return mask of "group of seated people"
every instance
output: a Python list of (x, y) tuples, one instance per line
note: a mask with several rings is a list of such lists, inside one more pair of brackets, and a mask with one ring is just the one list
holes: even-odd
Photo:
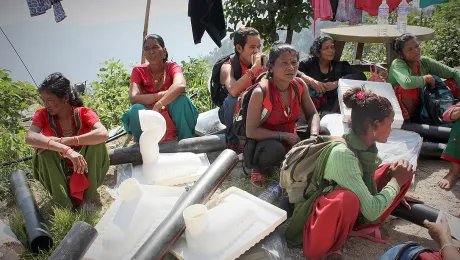
[[(334, 41), (330, 36), (322, 35), (314, 40), (309, 57), (300, 61), (299, 52), (287, 43), (276, 43), (271, 46), (267, 61), (261, 50), (261, 39), (256, 29), (245, 27), (234, 33), (234, 47), (240, 64), (232, 64), (232, 60), (221, 66), (221, 83), (228, 91), (228, 95), (219, 110), (219, 119), (227, 127), (226, 132), (228, 147), (244, 155), (244, 161), (249, 160), (252, 167), (251, 182), (258, 187), (264, 187), (266, 174), (281, 163), (287, 152), (301, 140), (296, 129), (296, 123), (300, 118), (308, 122), (308, 134), (302, 138), (313, 138), (320, 134), (320, 113), (338, 112), (338, 79), (343, 78), (366, 80), (366, 76), (352, 67), (348, 62), (334, 60), (335, 52)], [(344, 104), (351, 109), (351, 130), (343, 136), (347, 144), (337, 144), (327, 150), (327, 159), (324, 163), (324, 179), (335, 184), (309, 203), (296, 203), (293, 218), (286, 234), (289, 245), (303, 246), (304, 256), (314, 259), (324, 257), (340, 259), (340, 250), (347, 236), (361, 236), (380, 242), (385, 240), (380, 233), (378, 228), (397, 205), (403, 202), (414, 173), (412, 165), (406, 161), (399, 161), (382, 166), (375, 142), (386, 142), (390, 134), (395, 113), (389, 100), (360, 88), (347, 90), (343, 97)], [(101, 185), (109, 166), (108, 152), (104, 143), (108, 138), (108, 133), (95, 112), (84, 106), (82, 101), (67, 79), (60, 73), (52, 73), (37, 89), (45, 107), (36, 111), (26, 141), (37, 150), (33, 158), (33, 174), (49, 192), (56, 203), (66, 207), (90, 207), (97, 196), (97, 187)], [(132, 70), (129, 97), (132, 106), (121, 118), (126, 131), (138, 142), (141, 132), (138, 111), (144, 109), (152, 109), (162, 114), (166, 121), (167, 131), (162, 141), (189, 138), (193, 136), (199, 113), (186, 93), (186, 83), (180, 66), (174, 62), (168, 61), (168, 53), (163, 40), (160, 36), (153, 34), (144, 38), (143, 53), (149, 64), (136, 65)], [(403, 97), (402, 104), (407, 104), (413, 90), (433, 83), (433, 75), (452, 80), (460, 87), (460, 73), (432, 59), (420, 55), (420, 46), (414, 35), (405, 34), (395, 40), (394, 49), (400, 56), (391, 65), (388, 80)], [(233, 130), (233, 118), (238, 96), (256, 81), (264, 71), (266, 75), (261, 82), (272, 95), (268, 102), (261, 87), (255, 88), (249, 100), (246, 124), (246, 144), (252, 143), (252, 149), (243, 148)], [(441, 188), (452, 188), (460, 173), (460, 154), (457, 150), (456, 139), (460, 132), (456, 122), (443, 157), (452, 163), (449, 173), (440, 183)], [(454, 106), (446, 112), (445, 118), (455, 122), (460, 116), (460, 107)], [(271, 111), (266, 121), (260, 124), (261, 110), (271, 105)], [(241, 77), (235, 78), (233, 66), (241, 66)], [(441, 253), (453, 253), (447, 246)], [(431, 227), (436, 224), (426, 223)]]

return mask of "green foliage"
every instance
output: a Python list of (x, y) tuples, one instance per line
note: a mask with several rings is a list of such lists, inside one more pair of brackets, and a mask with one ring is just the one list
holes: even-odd
[(226, 30), (232, 33), (231, 38), (239, 25), (250, 26), (255, 28), (260, 32), (261, 36), (265, 43), (264, 50), (268, 49), (270, 45), (279, 39), (277, 32), (279, 30), (286, 30), (287, 34), (285, 42), (292, 43), (293, 32), (299, 33), (304, 28), (308, 28), (311, 24), (310, 18), (313, 14), (313, 10), (309, 1), (297, 0), (267, 0), (263, 1), (257, 0), (233, 0), (225, 2), (225, 14), (228, 19), (229, 28)]
[(208, 88), (208, 84), (209, 78), (211, 74), (211, 65), (206, 59), (202, 57), (196, 58), (189, 57), (189, 62), (183, 61), (181, 63), (182, 70), (186, 81), (188, 95), (196, 94), (197, 95), (191, 99), (200, 112), (204, 112), (209, 110), (213, 107), (210, 94)]
[[(26, 129), (22, 124), (22, 119), (24, 111), (28, 109), (33, 104), (38, 102), (38, 95), (35, 87), (29, 84), (19, 81), (13, 81), (9, 76), (9, 72), (0, 68), (0, 89), (1, 93), (0, 98), (0, 162), (6, 162), (28, 156), (32, 155), (33, 149), (25, 143)], [(14, 169), (30, 170), (30, 161), (23, 163), (0, 167), (0, 178), (4, 178)], [(5, 181), (0, 184), (0, 200), (4, 199), (9, 192), (8, 184)]]
[(115, 61), (113, 58), (104, 62), (104, 67), (100, 68), (97, 81), (90, 83), (93, 87), (93, 93), (91, 93), (84, 98), (85, 105), (95, 110), (97, 113), (103, 125), (108, 129), (110, 129), (121, 124), (120, 117), (130, 108), (129, 95), (130, 74), (126, 70), (124, 64), (119, 60)]
[(460, 52), (459, 48), (460, 44), (460, 18), (458, 15), (460, 12), (460, 0), (455, 0), (444, 4), (437, 5), (432, 16), (427, 16), (422, 13), (418, 13), (414, 14), (409, 17), (409, 24), (429, 27), (435, 30), (435, 39), (422, 44), (424, 54), (449, 66), (455, 67), (460, 65)]

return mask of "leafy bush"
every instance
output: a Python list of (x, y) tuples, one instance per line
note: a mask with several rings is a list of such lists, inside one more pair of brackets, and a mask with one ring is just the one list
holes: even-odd
[[(29, 156), (33, 153), (33, 149), (25, 143), (25, 138), (27, 129), (22, 125), (22, 113), (26, 110), (33, 104), (39, 102), (37, 92), (35, 87), (29, 84), (19, 81), (13, 81), (9, 76), (9, 72), (0, 68), (0, 89), (1, 93), (0, 98), (0, 162), (6, 162), (24, 157)], [(6, 177), (12, 170), (17, 169), (30, 170), (31, 166), (30, 161), (23, 163), (0, 167), (0, 178)], [(0, 185), (0, 200), (8, 190), (7, 185)]]
[(460, 44), (460, 19), (458, 15), (460, 12), (460, 0), (455, 0), (444, 4), (437, 5), (432, 16), (427, 17), (420, 13), (412, 14), (409, 18), (409, 24), (429, 27), (435, 30), (435, 39), (427, 42), (422, 45), (424, 54), (449, 66), (455, 67), (460, 65), (460, 52), (459, 48)]
[(196, 93), (196, 96), (191, 99), (200, 112), (204, 112), (209, 110), (213, 108), (210, 94), (208, 88), (208, 84), (209, 78), (211, 74), (211, 64), (202, 57), (196, 58), (189, 57), (189, 62), (183, 61), (181, 63), (182, 70), (186, 81), (188, 95), (192, 95)]
[(129, 95), (130, 73), (127, 72), (123, 63), (119, 60), (115, 61), (113, 58), (104, 62), (104, 67), (100, 68), (98, 75), (98, 81), (92, 82), (91, 85), (93, 86), (92, 93), (89, 93), (84, 99), (85, 105), (95, 110), (104, 126), (109, 129), (121, 125), (120, 117), (130, 108)]

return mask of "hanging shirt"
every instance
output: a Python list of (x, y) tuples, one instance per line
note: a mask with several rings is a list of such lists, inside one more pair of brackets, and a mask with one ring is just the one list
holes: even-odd
[(420, 8), (424, 8), (430, 6), (430, 5), (446, 3), (450, 1), (448, 0), (420, 0)]
[(331, 4), (332, 3), (328, 0), (312, 0), (312, 7), (314, 10), (314, 37), (316, 37), (316, 20), (320, 18), (320, 21), (331, 21), (333, 18), (333, 14)]
[(362, 10), (356, 8), (355, 5), (355, 0), (339, 0), (337, 13), (336, 16), (336, 20), (338, 21), (345, 22), (349, 21), (349, 25), (354, 25), (358, 24), (362, 22)]
[[(369, 15), (373, 16), (377, 16), (378, 14), (378, 9), (382, 2), (383, 1), (371, 0), (356, 0), (355, 4), (356, 8), (361, 9), (369, 13)], [(402, 0), (387, 0), (386, 2), (389, 7), (390, 11), (390, 13), (397, 8), (401, 1)]]
[(66, 14), (60, 2), (62, 0), (27, 0), (27, 2), (31, 16), (37, 16), (43, 14), (52, 7), (53, 7), (56, 22), (59, 22), (66, 18)]
[(205, 1), (201, 0), (189, 0), (188, 9), (188, 16), (190, 17), (194, 42), (196, 44), (200, 43), (205, 31), (206, 31), (219, 48), (221, 46), (221, 40), (225, 38), (226, 34), (226, 23), (223, 10), (222, 0), (209, 0)]

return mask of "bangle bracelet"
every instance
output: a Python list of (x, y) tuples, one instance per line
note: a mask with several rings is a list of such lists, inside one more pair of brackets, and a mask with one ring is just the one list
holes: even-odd
[(53, 139), (49, 139), (47, 143), (47, 150), (49, 150), (49, 145), (52, 140)]
[(280, 143), (282, 140), (282, 132), (278, 131), (278, 135)]
[(76, 135), (77, 146), (80, 146), (79, 139), (78, 135), (77, 137)]
[(255, 76), (254, 72), (250, 69), (248, 69), (245, 74), (247, 74), (252, 81), (255, 77)]
[(443, 245), (439, 251), (440, 254), (442, 254), (442, 250), (449, 246), (455, 247), (453, 243), (447, 243)]
[(62, 136), (59, 140), (59, 143), (62, 143)]

